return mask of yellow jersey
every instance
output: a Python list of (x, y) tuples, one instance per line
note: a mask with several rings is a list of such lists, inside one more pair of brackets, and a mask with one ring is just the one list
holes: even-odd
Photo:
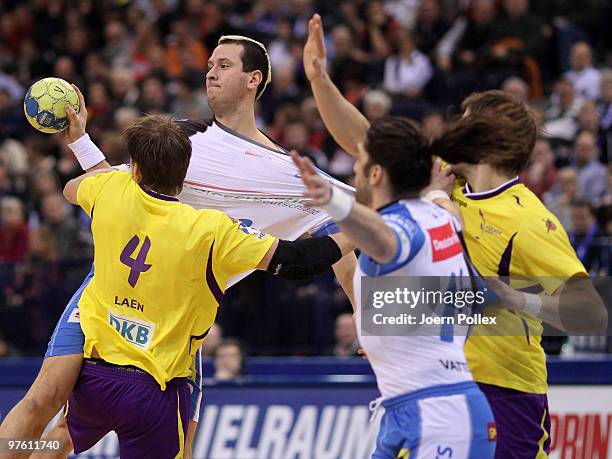
[[(451, 199), (459, 206), (465, 222), (464, 235), (469, 255), (476, 269), (484, 276), (510, 276), (512, 287), (535, 292), (554, 293), (567, 278), (576, 275), (588, 275), (578, 259), (565, 231), (557, 219), (530, 190), (516, 178), (491, 191), (482, 193), (471, 193), (468, 184), (456, 183)], [(547, 390), (547, 374), (545, 356), (541, 343), (542, 321), (528, 314), (518, 313), (494, 307), (492, 313), (498, 317), (495, 333), (488, 332), (485, 326), (476, 326), (466, 343), (465, 352), (469, 367), (476, 381), (529, 393), (544, 394)], [(505, 336), (487, 336), (495, 334)]]
[(94, 349), (103, 360), (119, 365), (133, 365), (151, 374), (164, 390), (167, 382), (173, 378), (189, 376), (193, 356), (213, 323), (229, 277), (256, 268), (276, 238), (242, 226), (221, 212), (212, 210), (196, 210), (172, 197), (159, 194), (138, 185), (128, 172), (115, 171), (86, 178), (79, 184), (76, 201), (92, 218), (92, 231), (95, 249), (94, 260), (95, 273), (79, 301), (81, 327), (85, 335), (84, 356), (91, 357)]

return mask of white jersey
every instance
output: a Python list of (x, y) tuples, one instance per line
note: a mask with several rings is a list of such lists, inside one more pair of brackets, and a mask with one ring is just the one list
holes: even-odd
[[(192, 147), (192, 154), (182, 192), (179, 196), (180, 201), (198, 209), (217, 209), (240, 221), (245, 225), (286, 240), (294, 240), (306, 232), (318, 226), (330, 218), (318, 208), (308, 208), (303, 205), (305, 200), (302, 196), (306, 190), (298, 171), (287, 151), (279, 147), (275, 150), (246, 138), (215, 120), (205, 123), (178, 121), (190, 136)], [(329, 176), (330, 183), (352, 193), (353, 188)], [(247, 274), (231, 278), (228, 285), (232, 285)]]
[(362, 330), (361, 293), (362, 276), (433, 276), (440, 277), (463, 276), (467, 278), (469, 271), (463, 253), (462, 245), (456, 230), (456, 220), (446, 211), (421, 199), (398, 201), (381, 210), (380, 214), (396, 235), (398, 242), (398, 250), (395, 259), (388, 264), (380, 265), (365, 254), (360, 255), (354, 279), (354, 291), (357, 305), (356, 322), (359, 339), (377, 378), (377, 383), (383, 399), (389, 398), (427, 387), (450, 384), (472, 380), (463, 351), (465, 336), (365, 336)]

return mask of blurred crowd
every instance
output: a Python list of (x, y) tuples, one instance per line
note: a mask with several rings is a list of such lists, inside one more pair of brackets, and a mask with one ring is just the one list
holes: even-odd
[[(26, 88), (42, 77), (56, 76), (77, 84), (85, 94), (89, 116), (88, 131), (114, 165), (127, 158), (120, 133), (143, 113), (164, 112), (183, 118), (202, 118), (210, 113), (203, 85), (208, 58), (221, 34), (244, 34), (266, 43), (272, 62), (272, 82), (257, 106), (259, 127), (280, 143), (312, 158), (323, 170), (350, 182), (353, 162), (326, 133), (309, 90), (301, 62), (308, 20), (315, 11), (323, 15), (328, 51), (328, 69), (342, 92), (372, 120), (390, 113), (418, 119), (432, 138), (444, 128), (445, 122), (459, 112), (461, 100), (473, 91), (500, 88), (530, 103), (543, 130), (522, 179), (562, 221), (582, 262), (592, 274), (609, 275), (612, 269), (612, 169), (608, 165), (612, 140), (612, 3), (603, 0), (29, 0), (1, 0), (0, 5), (0, 355), (41, 353), (63, 308), (89, 270), (93, 252), (88, 217), (62, 199), (62, 185), (82, 172), (61, 135), (47, 136), (29, 127), (21, 109)], [(218, 316), (225, 335), (240, 338), (251, 354), (352, 355), (356, 352), (354, 332), (348, 330), (350, 306), (329, 272), (312, 282), (290, 283), (257, 273), (230, 290)]]

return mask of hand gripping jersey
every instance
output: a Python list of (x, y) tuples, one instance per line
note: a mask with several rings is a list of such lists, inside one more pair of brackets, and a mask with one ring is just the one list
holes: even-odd
[(468, 276), (469, 271), (456, 228), (457, 223), (447, 211), (420, 199), (402, 201), (389, 205), (379, 213), (396, 235), (398, 242), (397, 255), (392, 262), (381, 266), (362, 252), (354, 278), (354, 290), (357, 303), (356, 321), (359, 340), (367, 355), (377, 379), (377, 383), (383, 399), (387, 399), (420, 389), (434, 386), (454, 384), (472, 380), (466, 364), (463, 350), (465, 339), (460, 333), (450, 339), (446, 336), (364, 336), (361, 325), (361, 286), (362, 276), (434, 276), (439, 277)]
[[(532, 192), (515, 178), (489, 192), (472, 193), (468, 185), (457, 183), (451, 197), (459, 207), (465, 221), (465, 240), (470, 258), (481, 276), (510, 276), (511, 286), (537, 293), (544, 291), (548, 294), (554, 293), (570, 276), (587, 274), (570, 243), (566, 232), (557, 219)], [(506, 336), (487, 336), (484, 324), (476, 326), (466, 345), (465, 351), (471, 371), (476, 381), (534, 394), (543, 394), (547, 391), (545, 354), (541, 346), (542, 321), (528, 314), (496, 309), (497, 320), (496, 335), (507, 329)]]
[[(217, 209), (240, 221), (245, 225), (283, 239), (294, 240), (309, 230), (328, 220), (328, 216), (318, 208), (305, 208), (302, 195), (306, 190), (298, 171), (286, 151), (281, 148), (274, 150), (245, 138), (213, 119), (210, 123), (201, 122), (179, 121), (190, 136), (192, 144), (192, 155), (180, 200), (196, 208)], [(329, 176), (330, 183), (352, 193), (353, 188)], [(245, 275), (229, 280), (231, 285)]]

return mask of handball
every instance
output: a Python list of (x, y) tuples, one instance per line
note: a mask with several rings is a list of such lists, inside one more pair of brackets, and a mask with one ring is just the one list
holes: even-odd
[(49, 133), (55, 133), (63, 131), (68, 126), (69, 122), (65, 110), (66, 105), (70, 104), (78, 114), (79, 110), (79, 98), (73, 87), (66, 81), (62, 79), (54, 77), (50, 77), (39, 80), (30, 87), (26, 94), (24, 101), (24, 112), (27, 119), (34, 128), (42, 132)]

